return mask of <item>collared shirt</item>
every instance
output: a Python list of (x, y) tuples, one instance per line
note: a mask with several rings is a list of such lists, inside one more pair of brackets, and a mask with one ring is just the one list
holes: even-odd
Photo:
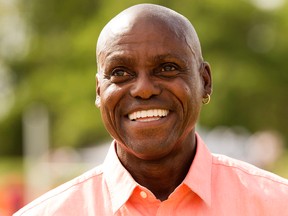
[(103, 164), (95, 168), (67, 183), (49, 192), (28, 205), (15, 214), (15, 216), (69, 216), (91, 216), (130, 215), (135, 216), (139, 215), (146, 216), (191, 215), (196, 216), (200, 215), (235, 216), (268, 216), (275, 215), (288, 216), (288, 181), (280, 177), (246, 163), (221, 155), (212, 155), (206, 147), (201, 139), (197, 134), (197, 148), (195, 157), (187, 175), (184, 180), (170, 195), (168, 199), (162, 202), (155, 197), (152, 192), (137, 183), (123, 166), (116, 155), (115, 148), (113, 143)]

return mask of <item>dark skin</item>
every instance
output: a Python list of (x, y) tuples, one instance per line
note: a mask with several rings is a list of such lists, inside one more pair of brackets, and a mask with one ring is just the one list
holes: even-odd
[(97, 81), (97, 97), (96, 104), (100, 108), (103, 121), (107, 129), (116, 141), (116, 152), (123, 165), (140, 185), (147, 187), (160, 200), (165, 200), (184, 179), (194, 158), (197, 144), (195, 138), (195, 126), (200, 113), (202, 100), (207, 94), (211, 94), (211, 78), (209, 65), (202, 60), (200, 45), (196, 34), (190, 23), (180, 15), (172, 12), (168, 9), (153, 5), (143, 5), (134, 6), (123, 12), (106, 25), (98, 40), (97, 51), (98, 68)]

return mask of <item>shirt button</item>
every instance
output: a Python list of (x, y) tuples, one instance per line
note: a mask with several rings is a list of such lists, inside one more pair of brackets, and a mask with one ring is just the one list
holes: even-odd
[(141, 190), (140, 195), (143, 199), (147, 198), (147, 193), (143, 191), (142, 192)]

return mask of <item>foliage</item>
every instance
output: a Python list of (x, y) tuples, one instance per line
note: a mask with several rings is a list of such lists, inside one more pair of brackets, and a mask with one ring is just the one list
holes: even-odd
[[(57, 1), (32, 0), (21, 2), (21, 10), (30, 30), (31, 39), (29, 52), (24, 58), (7, 62), (14, 76), (14, 88), (16, 99), (14, 106), (4, 119), (0, 120), (0, 137), (1, 147), (0, 154), (21, 154), (22, 138), (21, 125), (23, 112), (34, 102), (46, 105), (49, 111), (51, 119), (51, 143), (55, 146), (68, 145), (78, 147), (105, 140), (109, 136), (105, 130), (100, 118), (99, 110), (94, 107), (95, 89), (95, 46), (98, 34), (103, 27), (112, 17), (125, 8), (134, 4), (144, 2), (139, 0), (125, 0), (117, 1), (109, 0)], [(286, 38), (288, 29), (287, 4), (274, 11), (264, 11), (257, 8), (248, 1), (208, 0), (187, 2), (189, 1), (155, 0), (150, 2), (170, 7), (188, 17), (195, 27), (202, 43), (204, 57), (212, 66), (214, 86), (211, 105), (205, 106), (200, 120), (201, 124), (211, 128), (217, 125), (233, 125), (244, 126), (251, 131), (266, 130), (277, 130), (287, 137), (288, 131), (286, 124), (288, 103), (286, 97), (288, 77), (287, 73), (288, 65), (286, 60), (288, 45)]]
[(267, 170), (268, 170), (287, 179), (288, 179), (288, 171), (287, 167), (288, 159), (288, 153), (287, 151), (283, 153), (276, 162), (272, 164), (268, 167), (267, 166)]

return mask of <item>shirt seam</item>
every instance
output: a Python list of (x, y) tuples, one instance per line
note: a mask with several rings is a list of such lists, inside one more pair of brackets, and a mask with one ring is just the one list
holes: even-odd
[[(214, 161), (213, 160), (213, 165), (222, 166), (236, 169), (241, 171), (245, 173), (250, 176), (258, 177), (262, 177), (263, 178), (285, 186), (288, 186), (288, 183), (272, 178), (269, 177), (262, 174), (254, 174), (245, 169), (242, 168), (237, 166), (224, 164), (222, 163), (218, 163)], [(259, 169), (261, 168), (255, 167), (258, 169)], [(264, 172), (268, 172), (268, 173), (270, 172), (266, 171)], [(282, 178), (281, 176), (280, 178)]]

